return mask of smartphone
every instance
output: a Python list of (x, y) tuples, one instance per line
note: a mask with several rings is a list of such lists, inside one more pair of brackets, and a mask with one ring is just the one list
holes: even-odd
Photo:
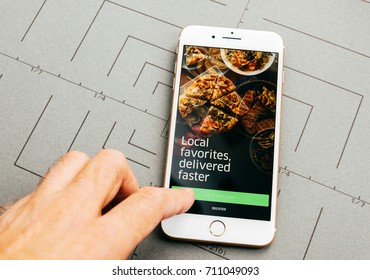
[(165, 188), (191, 188), (195, 194), (195, 203), (186, 213), (164, 220), (161, 224), (164, 233), (171, 238), (188, 240), (261, 247), (271, 243), (275, 235), (279, 161), (279, 148), (281, 97), (283, 78), (283, 41), (278, 34), (270, 32), (200, 26), (190, 26), (183, 29), (179, 37), (174, 82), (174, 89), (165, 177)]

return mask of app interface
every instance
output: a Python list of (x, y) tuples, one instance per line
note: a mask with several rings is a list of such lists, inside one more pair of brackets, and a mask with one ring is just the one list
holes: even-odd
[(276, 92), (279, 54), (252, 50), (223, 49), (197, 46), (184, 46), (180, 76), (180, 87), (178, 100), (172, 163), (170, 183), (170, 188), (193, 188), (196, 201), (188, 213), (263, 220), (270, 221), (271, 209), (272, 175), (275, 132)]

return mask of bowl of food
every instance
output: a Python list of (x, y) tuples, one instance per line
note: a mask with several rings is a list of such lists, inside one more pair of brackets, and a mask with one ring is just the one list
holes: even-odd
[(264, 173), (271, 174), (273, 169), (273, 161), (274, 153), (273, 155), (274, 147), (275, 132), (273, 128), (270, 128), (263, 130), (256, 134), (253, 138), (250, 144), (249, 150), (251, 159), (253, 163), (258, 169)]
[(275, 59), (275, 54), (267, 52), (243, 50), (221, 49), (221, 55), (222, 59), (227, 66), (234, 72), (243, 75), (250, 76), (259, 74), (265, 71), (270, 68), (273, 63)]

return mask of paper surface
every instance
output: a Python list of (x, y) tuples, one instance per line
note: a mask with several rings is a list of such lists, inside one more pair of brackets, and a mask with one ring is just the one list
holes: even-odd
[(137, 247), (130, 258), (135, 259), (370, 259), (370, 148), (369, 144), (370, 134), (370, 36), (370, 2), (365, 0), (301, 0), (217, 0), (188, 1), (68, 0), (2, 0), (0, 12), (0, 203), (0, 213), (10, 204), (33, 190), (42, 176), (56, 159), (69, 150), (81, 150), (91, 155), (105, 147), (119, 149), (125, 153), (141, 185), (162, 185), (176, 44), (180, 30), (187, 25), (196, 24), (275, 31), (283, 37), (285, 50), (280, 182), (277, 235), (271, 246), (259, 250), (218, 245), (208, 245), (168, 240), (158, 228)]

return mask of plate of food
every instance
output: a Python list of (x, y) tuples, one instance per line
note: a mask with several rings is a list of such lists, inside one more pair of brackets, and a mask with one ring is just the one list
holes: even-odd
[(245, 114), (247, 110), (232, 81), (223, 75), (221, 71), (217, 67), (213, 67), (211, 73), (207, 71), (193, 79), (181, 87), (180, 92), (178, 107), (179, 112), (182, 118), (185, 122), (197, 135), (209, 137), (213, 134), (227, 132), (234, 128), (238, 121), (239, 117)]
[(187, 46), (184, 55), (183, 60), (182, 67), (186, 69), (190, 72), (195, 76), (200, 74), (205, 71), (215, 74), (212, 71), (213, 67), (217, 67), (222, 73), (224, 73), (229, 70), (228, 66), (224, 62), (221, 56), (220, 48), (209, 48), (203, 47)]
[(250, 80), (237, 86), (237, 90), (241, 96), (243, 104), (246, 106), (247, 110), (244, 114), (239, 117), (238, 130), (244, 135), (252, 139), (256, 134), (265, 129), (275, 127), (276, 99), (276, 85), (270, 82), (262, 80)]
[(273, 63), (275, 59), (275, 53), (257, 51), (241, 50), (225, 49), (221, 49), (221, 55), (222, 59), (227, 66), (229, 68), (236, 73), (249, 76), (260, 74), (270, 68)]

